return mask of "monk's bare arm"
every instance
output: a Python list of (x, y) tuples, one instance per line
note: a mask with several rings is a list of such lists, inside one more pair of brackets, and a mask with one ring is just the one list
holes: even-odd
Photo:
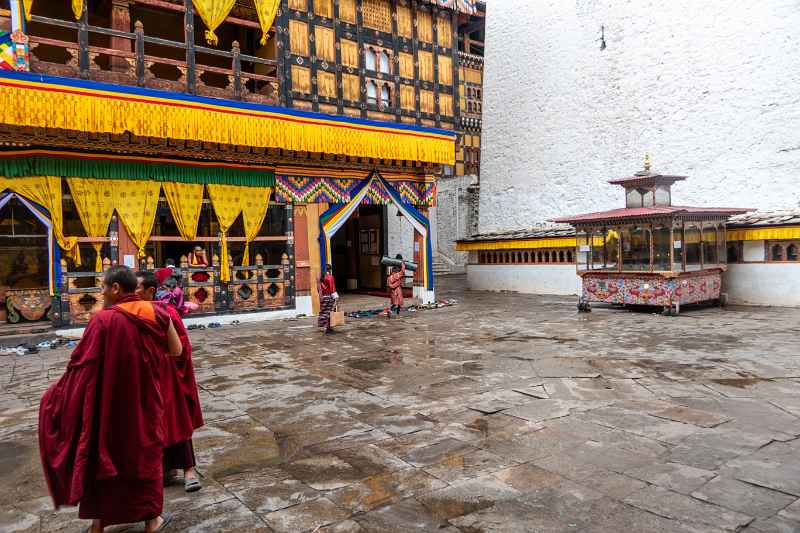
[(167, 333), (167, 345), (169, 353), (172, 357), (178, 357), (182, 354), (183, 348), (179, 337), (172, 321), (170, 321)]

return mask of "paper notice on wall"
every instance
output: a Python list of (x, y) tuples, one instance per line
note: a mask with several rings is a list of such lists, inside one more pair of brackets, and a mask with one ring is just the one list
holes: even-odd
[(675, 241), (674, 242), (674, 249), (681, 249), (682, 247), (682, 241), (678, 240), (677, 240)]
[(124, 266), (125, 266), (132, 269), (135, 268), (135, 256), (133, 255), (129, 255), (125, 254), (123, 258), (123, 262)]
[(590, 246), (585, 244), (581, 245), (580, 246), (579, 251), (582, 252), (589, 252), (590, 250)]
[(419, 243), (420, 242), (416, 241), (414, 243), (414, 250), (415, 252), (419, 252)]

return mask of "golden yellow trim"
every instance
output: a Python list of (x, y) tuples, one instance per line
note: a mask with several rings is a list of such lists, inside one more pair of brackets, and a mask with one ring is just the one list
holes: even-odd
[(800, 226), (786, 226), (782, 227), (745, 228), (737, 229), (727, 229), (727, 241), (745, 241), (768, 240), (800, 239)]
[(574, 248), (576, 245), (576, 238), (573, 236), (569, 237), (565, 237), (530, 239), (508, 240), (496, 241), (458, 242), (456, 246), (456, 251), (471, 251), (525, 249), (556, 248)]

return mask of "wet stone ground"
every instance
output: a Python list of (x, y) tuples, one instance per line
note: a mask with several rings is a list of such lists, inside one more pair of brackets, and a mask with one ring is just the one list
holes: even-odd
[[(177, 515), (170, 531), (333, 532), (715, 532), (719, 531), (780, 532), (800, 531), (800, 310), (759, 308), (697, 309), (672, 319), (648, 313), (603, 309), (578, 315), (572, 298), (463, 292), (454, 280), (440, 295), (458, 298), (457, 306), (412, 314), (397, 320), (353, 319), (335, 335), (323, 338), (308, 320), (284, 321), (193, 332), (197, 375), (207, 424), (194, 435), (204, 490), (188, 496), (178, 487), (167, 488), (165, 507)], [(53, 512), (40, 471), (36, 436), (37, 404), (44, 389), (61, 374), (68, 354), (62, 349), (34, 355), (0, 357), (0, 530), (27, 532), (80, 531), (75, 509)]]

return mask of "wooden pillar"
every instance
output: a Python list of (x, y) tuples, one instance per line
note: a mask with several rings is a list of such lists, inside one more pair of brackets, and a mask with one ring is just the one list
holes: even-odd
[[(131, 32), (131, 24), (129, 0), (112, 0), (111, 13), (111, 28), (118, 31)], [(111, 49), (129, 52), (132, 51), (132, 41), (125, 38), (111, 36)], [(128, 62), (124, 58), (118, 57), (111, 57), (111, 67), (114, 72), (128, 72), (130, 67)]]
[(318, 313), (320, 304), (317, 283), (317, 279), (321, 272), (321, 263), (319, 239), (319, 217), (328, 207), (327, 203), (320, 204), (306, 204), (306, 211), (307, 237), (308, 246), (309, 268), (310, 293), (312, 300), (312, 307), (314, 315)]
[(418, 266), (413, 278), (415, 287), (424, 287), (425, 281), (422, 276), (422, 262), (425, 253), (424, 246), (423, 235), (419, 233), (415, 228), (414, 231), (414, 239), (413, 250), (414, 254), (413, 259)]
[(126, 256), (133, 256), (134, 260), (134, 269), (138, 271), (138, 248), (134, 243), (124, 225), (120, 221), (118, 225), (118, 245), (119, 265), (125, 265), (125, 260)]
[(305, 204), (294, 205), (294, 236), (295, 252), (296, 284), (296, 296), (309, 296), (311, 292), (311, 281), (309, 257), (308, 221), (307, 208)]

